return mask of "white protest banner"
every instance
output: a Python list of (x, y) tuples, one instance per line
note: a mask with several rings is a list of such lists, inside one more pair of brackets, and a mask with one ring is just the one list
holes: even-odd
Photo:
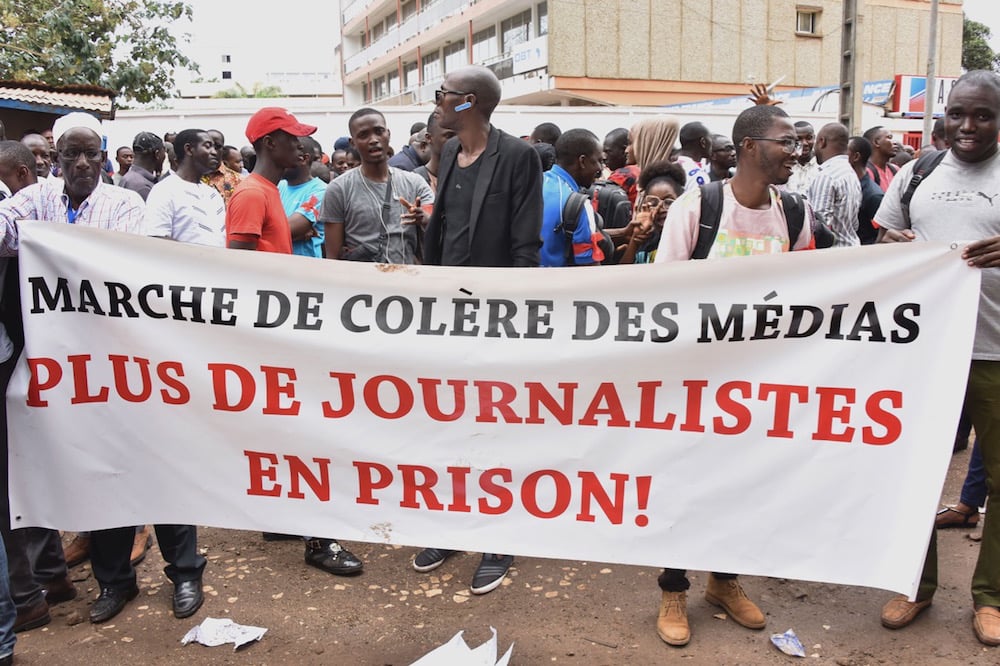
[(911, 593), (915, 588), (951, 450), (968, 367), (978, 299), (979, 273), (961, 262), (959, 249), (924, 243), (673, 264), (575, 269), (466, 269), (358, 264), (208, 248), (55, 224), (23, 224), (20, 261), (27, 348), (9, 392), (13, 523), (76, 530), (145, 523), (185, 523), (490, 552), (732, 572), (872, 586)]

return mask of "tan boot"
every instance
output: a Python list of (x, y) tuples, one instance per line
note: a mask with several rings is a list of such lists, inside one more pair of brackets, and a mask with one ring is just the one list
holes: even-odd
[(89, 559), (90, 537), (77, 534), (69, 544), (64, 549), (64, 555), (66, 563), (68, 567), (74, 567), (84, 562)]
[(133, 546), (130, 556), (130, 563), (135, 566), (142, 562), (152, 544), (151, 528), (147, 525), (143, 525), (135, 535)]
[(756, 630), (763, 629), (766, 624), (766, 618), (756, 604), (749, 599), (737, 579), (728, 579), (722, 580), (716, 579), (714, 575), (710, 575), (705, 595), (705, 599), (711, 604), (723, 608), (732, 619), (742, 626)]
[(686, 610), (686, 591), (674, 592), (663, 591), (660, 609), (657, 621), (657, 632), (660, 638), (668, 644), (675, 646), (684, 646), (690, 641), (690, 633)]

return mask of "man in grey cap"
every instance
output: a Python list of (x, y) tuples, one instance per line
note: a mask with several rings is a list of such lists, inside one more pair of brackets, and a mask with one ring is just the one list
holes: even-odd
[(141, 132), (134, 137), (132, 149), (134, 157), (131, 167), (122, 177), (119, 183), (121, 187), (135, 191), (145, 201), (154, 184), (160, 179), (165, 153), (164, 142), (156, 135), (149, 132)]

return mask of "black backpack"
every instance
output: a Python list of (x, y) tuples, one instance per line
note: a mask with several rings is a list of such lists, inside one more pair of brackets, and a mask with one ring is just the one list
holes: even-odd
[(909, 205), (916, 189), (940, 163), (947, 154), (947, 150), (924, 152), (918, 157), (914, 165), (911, 178), (902, 195), (900, 202), (901, 212), (907, 228), (911, 227)]
[[(555, 228), (555, 233), (562, 233), (565, 240), (565, 266), (577, 266), (573, 249), (573, 238), (578, 225), (579, 218), (584, 205), (591, 205), (591, 198), (588, 192), (572, 192), (563, 207), (560, 224)], [(604, 254), (604, 259), (601, 263), (607, 264), (613, 263), (614, 245), (610, 238), (604, 230), (604, 223), (601, 215), (595, 212), (595, 225), (602, 238), (598, 245)]]
[(617, 229), (626, 227), (632, 219), (632, 205), (625, 190), (615, 183), (607, 180), (597, 180), (587, 191), (593, 203), (595, 211), (603, 218), (603, 228)]
[[(866, 170), (871, 178), (877, 185), (881, 186), (879, 174), (873, 163), (870, 160), (866, 165)], [(891, 162), (887, 162), (887, 169), (894, 174), (898, 173), (899, 167)]]
[[(717, 235), (722, 213), (723, 199), (723, 181), (714, 181), (700, 187), (701, 193), (701, 205), (698, 238), (690, 259), (703, 259), (707, 258)], [(805, 216), (805, 203), (801, 195), (791, 192), (780, 192), (781, 201), (788, 229), (790, 248), (795, 246), (804, 224)]]

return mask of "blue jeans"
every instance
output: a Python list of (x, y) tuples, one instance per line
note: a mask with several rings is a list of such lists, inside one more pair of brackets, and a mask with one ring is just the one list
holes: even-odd
[(6, 551), (3, 545), (2, 536), (0, 536), (0, 658), (5, 657), (12, 654), (16, 640), (13, 630), (16, 618), (16, 608), (11, 598), (10, 594)]
[(978, 437), (977, 436), (971, 453), (966, 476), (960, 496), (960, 501), (967, 506), (975, 508), (980, 508), (985, 505), (987, 496), (987, 485), (986, 470), (984, 465)]

